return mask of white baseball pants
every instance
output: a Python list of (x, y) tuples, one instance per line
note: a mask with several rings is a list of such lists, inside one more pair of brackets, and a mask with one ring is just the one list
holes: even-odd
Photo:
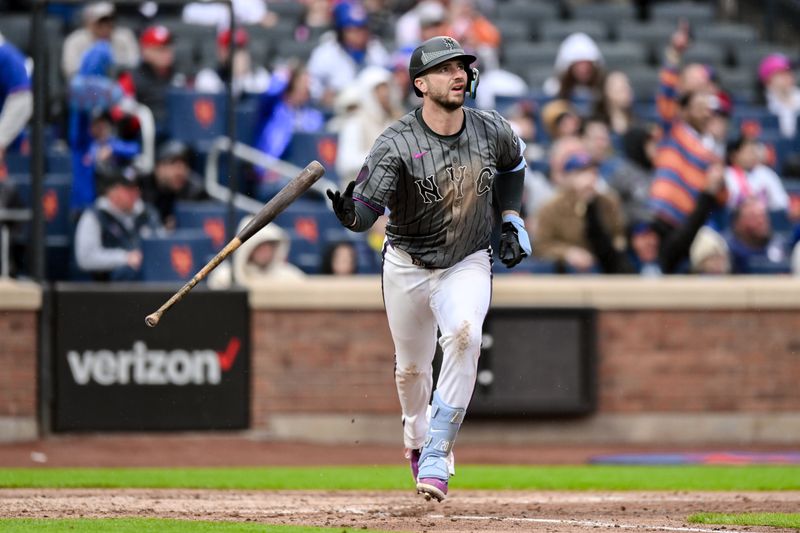
[(472, 395), (475, 383), (482, 336), (482, 326), (491, 300), (491, 267), (489, 250), (483, 250), (473, 253), (448, 269), (427, 269), (414, 265), (410, 255), (386, 243), (383, 268), (383, 292), (388, 321), (395, 347), (396, 364), (395, 377), (404, 423), (404, 444), (406, 448), (418, 449), (423, 446), (429, 425), (426, 413), (430, 402), (432, 389), (432, 366), (437, 338), (437, 326), (441, 333), (439, 340), (444, 355), (437, 388), (442, 401), (454, 408), (466, 408)]

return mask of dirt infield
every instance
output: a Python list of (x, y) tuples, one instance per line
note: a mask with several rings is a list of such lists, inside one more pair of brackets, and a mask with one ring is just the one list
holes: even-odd
[[(717, 493), (677, 492), (565, 492), (473, 491), (454, 489), (445, 503), (426, 502), (412, 491), (409, 478), (409, 490), (380, 492), (159, 490), (145, 489), (108, 490), (92, 489), (0, 489), (0, 517), (159, 517), (195, 520), (222, 520), (424, 532), (536, 531), (559, 532), (621, 529), (651, 531), (708, 533), (722, 529), (729, 531), (780, 531), (768, 528), (724, 528), (687, 524), (686, 517), (695, 512), (796, 512), (800, 507), (800, 492)], [(382, 464), (403, 464), (402, 451), (396, 446), (323, 446), (304, 443), (269, 442), (243, 434), (205, 434), (151, 435), (114, 434), (54, 436), (40, 441), (0, 445), (0, 467), (148, 467)], [(603, 453), (645, 451), (635, 447), (577, 447), (487, 446), (461, 445), (457, 453), (460, 464), (583, 464), (592, 456)]]
[(276, 524), (293, 524), (422, 532), (431, 531), (466, 532), (514, 532), (523, 531), (576, 532), (619, 529), (649, 531), (710, 533), (722, 529), (729, 531), (782, 531), (774, 528), (723, 528), (688, 524), (685, 520), (690, 513), (704, 511), (759, 511), (791, 512), (800, 508), (800, 492), (760, 493), (632, 492), (518, 492), (455, 491), (445, 503), (427, 502), (410, 491), (398, 492), (247, 491), (165, 490), (27, 490), (0, 490), (0, 517), (156, 517), (196, 520), (243, 521)]

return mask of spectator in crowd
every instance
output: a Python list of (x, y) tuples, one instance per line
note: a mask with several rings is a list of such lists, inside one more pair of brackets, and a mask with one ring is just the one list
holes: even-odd
[[(184, 7), (182, 15), (182, 22), (207, 26), (216, 26), (220, 31), (230, 27), (230, 13), (228, 5), (210, 2), (192, 2)], [(274, 26), (279, 18), (273, 13), (269, 11), (265, 0), (232, 0), (235, 21), (237, 25), (258, 25), (266, 27)]]
[(308, 71), (311, 77), (311, 92), (312, 98), (326, 108), (331, 108), (336, 94), (355, 80), (359, 72), (368, 66), (378, 66), (387, 67), (390, 63), (390, 56), (377, 37), (373, 36), (367, 25), (367, 15), (362, 5), (358, 3), (343, 1), (336, 5), (334, 12), (335, 31), (322, 36), (319, 45), (312, 51), (308, 64)]
[(765, 274), (790, 273), (790, 265), (787, 250), (787, 243), (782, 235), (773, 232), (766, 205), (760, 198), (751, 196), (743, 200), (731, 213), (731, 223), (727, 238), (732, 260), (732, 270), (734, 274)]
[(554, 65), (554, 75), (545, 81), (543, 89), (547, 95), (568, 100), (576, 98), (587, 101), (591, 106), (602, 97), (603, 66), (603, 59), (600, 50), (592, 38), (584, 33), (575, 33), (568, 36), (560, 45)]
[(535, 238), (537, 243), (534, 253), (541, 258), (556, 261), (566, 270), (581, 273), (596, 271), (606, 273), (628, 272), (632, 270), (625, 256), (625, 221), (614, 193), (602, 192), (598, 186), (598, 170), (588, 153), (579, 152), (570, 156), (564, 165), (564, 185), (548, 203), (543, 206), (539, 212)]
[(121, 138), (117, 133), (114, 120), (111, 111), (107, 109), (98, 108), (93, 111), (90, 129), (91, 143), (89, 147), (87, 163), (93, 168), (99, 163), (105, 163), (116, 162), (122, 164), (132, 164), (134, 159), (141, 152), (141, 145), (138, 140)]
[[(256, 122), (255, 147), (273, 157), (280, 158), (285, 152), (295, 132), (313, 132), (322, 131), (324, 124), (324, 114), (310, 104), (309, 75), (300, 64), (277, 69), (272, 76), (269, 88), (260, 96)], [(279, 190), (282, 184), (274, 182), (270, 173), (263, 172), (260, 180), (258, 196), (263, 199), (269, 198)]]
[(0, 175), (4, 174), (5, 165), (4, 160), (5, 153), (18, 137), (27, 123), (32, 113), (33, 107), (33, 100), (31, 88), (31, 81), (25, 68), (25, 59), (21, 52), (13, 45), (5, 40), (0, 33)]
[[(265, 284), (302, 279), (306, 276), (300, 269), (288, 261), (289, 252), (291, 243), (288, 234), (281, 228), (274, 223), (270, 223), (243, 243), (233, 256), (232, 261), (224, 262), (212, 272), (208, 279), (209, 287), (213, 289), (224, 289), (230, 287), (231, 281), (231, 271), (234, 284), (250, 288)], [(247, 216), (240, 222), (237, 232), (241, 230), (253, 217)]]
[(320, 274), (327, 275), (345, 276), (358, 274), (358, 253), (353, 241), (339, 241), (329, 245), (323, 254), (320, 270)]
[(653, 162), (654, 162), (661, 136), (661, 131), (655, 124), (633, 126), (621, 139), (622, 153), (628, 162), (638, 168), (641, 172), (646, 173), (652, 177), (654, 170)]
[(726, 194), (723, 164), (702, 137), (711, 119), (710, 92), (695, 92), (683, 95), (679, 103), (681, 110), (680, 118), (672, 126), (658, 150), (655, 163), (656, 172), (650, 193), (650, 203), (655, 215), (654, 227), (661, 238), (661, 262), (664, 273), (674, 273), (688, 258), (689, 247), (700, 227), (704, 225), (714, 211), (724, 206), (727, 199)]
[(478, 108), (485, 109), (496, 109), (495, 100), (497, 96), (522, 96), (528, 94), (528, 85), (519, 75), (501, 68), (496, 49), (486, 46), (477, 49), (476, 53), (480, 67), (480, 89), (477, 93), (475, 102)]
[(403, 111), (391, 83), (392, 77), (390, 72), (380, 67), (367, 67), (359, 76), (355, 83), (359, 88), (362, 100), (357, 110), (342, 125), (340, 132), (336, 160), (336, 172), (345, 185), (358, 174), (373, 143), (388, 126), (402, 115)]
[(156, 236), (163, 232), (157, 213), (141, 200), (135, 170), (132, 166), (122, 167), (112, 164), (99, 164), (96, 170), (98, 181), (102, 192), (93, 205), (81, 214), (75, 231), (75, 258), (79, 269), (89, 273), (95, 281), (132, 281), (140, 278), (142, 260), (141, 241), (143, 237)]
[(725, 172), (725, 179), (728, 192), (728, 207), (733, 209), (745, 199), (751, 196), (759, 198), (765, 203), (769, 211), (774, 214), (788, 217), (789, 197), (779, 176), (770, 167), (759, 163), (759, 143), (754, 139), (744, 136), (740, 136), (728, 143), (727, 152), (728, 165)]
[(628, 76), (622, 71), (616, 70), (608, 73), (603, 79), (601, 97), (596, 103), (593, 114), (608, 125), (612, 134), (617, 137), (624, 135), (637, 121), (633, 111), (634, 95)]
[(175, 56), (173, 44), (173, 35), (166, 26), (157, 25), (147, 27), (140, 36), (140, 42), (142, 58), (141, 64), (121, 77), (120, 81), (126, 92), (152, 111), (159, 133), (165, 124), (167, 113), (167, 94), (170, 88), (186, 86), (186, 78), (183, 73), (175, 72)]
[(448, 23), (448, 14), (445, 6), (440, 0), (422, 0), (400, 16), (397, 20), (395, 27), (395, 41), (397, 49), (407, 48), (412, 49), (429, 38), (439, 35), (452, 35)]
[(800, 88), (797, 87), (791, 63), (788, 57), (782, 54), (770, 54), (760, 62), (758, 70), (758, 78), (764, 89), (764, 98), (769, 112), (778, 117), (780, 130), (783, 137), (795, 139), (797, 119), (800, 114)]
[(408, 49), (402, 49), (392, 53), (390, 69), (393, 75), (394, 81), (394, 85), (400, 92), (400, 98), (401, 104), (407, 112), (420, 106), (422, 101), (420, 97), (417, 96), (413, 90), (413, 85), (409, 74), (408, 67), (412, 50)]
[(725, 275), (731, 273), (731, 263), (730, 252), (725, 238), (714, 230), (704, 225), (698, 232), (691, 245), (689, 254), (690, 262), (690, 271), (695, 274), (710, 275)]
[(568, 100), (561, 99), (557, 99), (549, 102), (541, 108), (541, 119), (545, 130), (550, 138), (551, 142), (554, 142), (561, 138), (565, 137), (578, 135), (581, 127), (581, 118), (575, 108)]
[(306, 6), (306, 10), (303, 22), (305, 26), (310, 29), (319, 29), (323, 30), (332, 26), (331, 6), (329, 0), (303, 0)]
[(65, 79), (70, 80), (79, 69), (81, 59), (96, 41), (106, 41), (110, 42), (116, 62), (122, 68), (134, 68), (140, 61), (139, 50), (134, 33), (131, 29), (117, 26), (115, 22), (115, 8), (113, 3), (104, 1), (87, 4), (82, 13), (83, 27), (76, 30), (66, 37), (62, 50), (62, 69)]
[(707, 134), (712, 143), (711, 147), (715, 154), (721, 159), (725, 159), (726, 145), (729, 137), (728, 130), (733, 109), (733, 105), (730, 96), (726, 91), (718, 90), (710, 95), (710, 105), (712, 112), (711, 118), (707, 127)]
[(651, 183), (651, 174), (630, 163), (623, 157), (616, 155), (613, 150), (608, 124), (597, 118), (584, 121), (582, 131), (582, 139), (587, 152), (598, 167), (600, 178), (617, 193), (628, 220), (643, 218), (648, 211), (649, 192)]
[(663, 275), (659, 260), (659, 236), (654, 230), (648, 217), (631, 221), (629, 225), (628, 239), (629, 249), (628, 256), (632, 271), (637, 273), (642, 276), (651, 277), (658, 277)]
[(191, 169), (189, 148), (183, 142), (176, 140), (168, 140), (161, 144), (158, 149), (155, 167), (151, 173), (142, 177), (140, 181), (142, 197), (145, 202), (156, 209), (163, 225), (170, 230), (175, 229), (175, 205), (177, 201), (200, 201), (208, 199), (201, 177)]
[(217, 64), (215, 68), (203, 68), (197, 75), (194, 81), (194, 88), (197, 92), (208, 93), (220, 93), (225, 91), (232, 61), (232, 73), (233, 77), (232, 86), (234, 94), (239, 95), (243, 93), (262, 94), (269, 86), (270, 75), (264, 67), (253, 63), (248, 47), (249, 36), (245, 28), (236, 28), (235, 33), (236, 52), (231, 60), (231, 33), (229, 29), (224, 30), (219, 33), (217, 39)]
[(481, 13), (477, 8), (474, 0), (450, 0), (450, 21), (451, 35), (467, 49), (477, 50), (484, 47), (496, 50), (501, 46), (501, 34), (494, 24)]
[(333, 116), (329, 118), (325, 124), (326, 131), (339, 134), (346, 123), (347, 124), (361, 106), (363, 97), (360, 84), (357, 82), (349, 85), (336, 96), (333, 109)]
[(97, 196), (95, 184), (92, 149), (94, 142), (96, 148), (107, 143), (108, 139), (101, 138), (108, 134), (102, 123), (108, 113), (118, 105), (126, 106), (125, 96), (121, 87), (112, 76), (115, 66), (111, 45), (106, 41), (98, 41), (84, 54), (79, 70), (70, 82), (69, 95), (69, 143), (72, 154), (72, 163), (73, 179), (70, 206), (74, 214), (92, 204)]

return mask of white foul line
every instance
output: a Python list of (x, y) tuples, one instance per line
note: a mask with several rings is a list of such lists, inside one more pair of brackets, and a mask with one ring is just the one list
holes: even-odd
[[(625, 529), (646, 530), (677, 532), (702, 533), (718, 533), (718, 529), (713, 529), (689, 527), (661, 526), (655, 525), (649, 526), (587, 520), (556, 519), (513, 517), (477, 516), (455, 515), (428, 515), (433, 519), (446, 518), (463, 520), (486, 521), (507, 521), (562, 525), (570, 525), (586, 527), (599, 527)], [(726, 529), (726, 533), (748, 533), (744, 531)]]

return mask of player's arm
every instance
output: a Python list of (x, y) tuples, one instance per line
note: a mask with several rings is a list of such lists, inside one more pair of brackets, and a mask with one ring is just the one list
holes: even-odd
[(328, 190), (327, 195), (332, 203), (333, 209), (343, 226), (355, 232), (362, 232), (368, 230), (374, 223), (380, 215), (379, 211), (360, 199), (353, 199), (353, 191), (357, 181), (351, 181), (348, 185), (344, 192)]
[(501, 118), (501, 135), (498, 140), (498, 169), (495, 177), (494, 184), (502, 219), (502, 230), (500, 239), (499, 254), (500, 259), (509, 269), (519, 263), (523, 258), (532, 255), (530, 240), (520, 213), (524, 188), (524, 180), (526, 164), (523, 154), (525, 146), (524, 142), (513, 132), (507, 122)]

